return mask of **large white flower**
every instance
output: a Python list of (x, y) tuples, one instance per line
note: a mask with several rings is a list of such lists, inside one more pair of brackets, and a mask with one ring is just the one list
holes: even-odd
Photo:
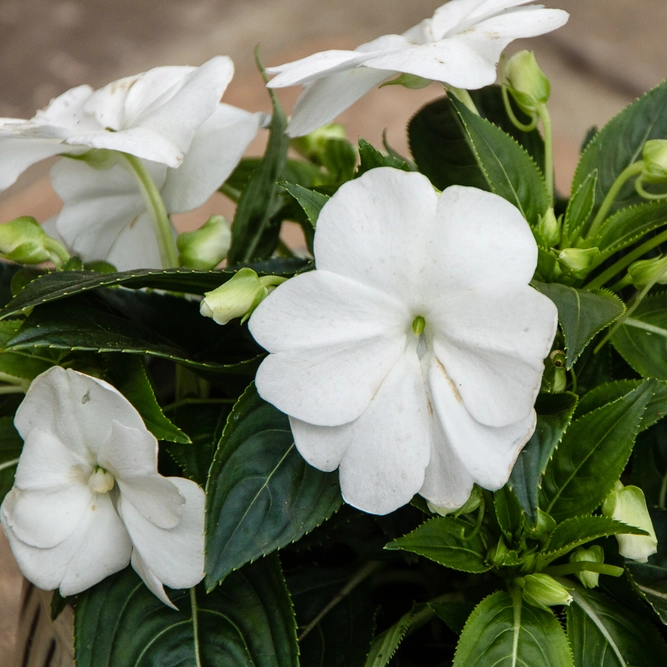
[(519, 8), (532, 0), (452, 0), (436, 10), (432, 18), (423, 21), (401, 35), (386, 35), (358, 47), (354, 51), (332, 50), (318, 53), (291, 63), (266, 69), (277, 76), (267, 84), (271, 87), (283, 87), (301, 84), (306, 88), (297, 101), (288, 129), (289, 136), (299, 136), (310, 132), (330, 121), (373, 88), (398, 73), (404, 73), (442, 82), (458, 88), (477, 89), (493, 83), (496, 77), (496, 66), (503, 50), (513, 39), (537, 36), (554, 30), (565, 24), (569, 15), (561, 10), (545, 9), (542, 4)]
[(498, 195), (454, 185), (438, 196), (426, 176), (381, 167), (343, 185), (320, 212), (314, 245), (317, 270), (290, 279), (268, 296), (251, 316), (250, 329), (257, 341), (271, 353), (262, 363), (255, 378), (260, 395), (289, 415), (297, 448), (311, 465), (326, 472), (339, 468), (342, 493), (347, 502), (367, 512), (384, 514), (404, 505), (418, 492), (438, 507), (459, 507), (468, 499), (473, 483), (494, 491), (505, 483), (518, 454), (535, 427), (534, 401), (540, 386), (543, 364), (557, 329), (557, 310), (552, 302), (529, 286), (537, 261), (537, 248), (529, 226), (516, 208)]
[(227, 56), (217, 56), (197, 68), (181, 66), (161, 67), (113, 82), (97, 91), (85, 85), (71, 89), (53, 100), (45, 110), (39, 112), (30, 120), (0, 119), (0, 190), (7, 189), (29, 165), (48, 157), (61, 154), (81, 154), (91, 148), (120, 151), (175, 168), (182, 163), (197, 130), (218, 108), (219, 101), (233, 74), (233, 63)]
[(15, 416), (15, 426), (26, 442), (17, 467), (15, 485), (3, 501), (0, 514), (10, 545), (23, 574), (38, 587), (48, 590), (59, 588), (63, 596), (81, 592), (131, 563), (154, 595), (173, 607), (162, 586), (185, 588), (195, 586), (204, 576), (204, 491), (192, 481), (178, 477), (164, 478), (157, 471), (157, 440), (147, 430), (138, 412), (115, 388), (105, 382), (71, 370), (53, 367), (34, 380)]
[[(140, 268), (163, 268), (151, 219), (134, 176), (121, 161), (106, 169), (96, 169), (78, 159), (62, 159), (51, 169), (52, 186), (65, 204), (59, 215), (46, 222), (45, 227), (50, 234), (62, 241), (67, 248), (85, 261), (106, 260), (121, 270)], [(220, 102), (215, 110), (195, 131), (188, 151), (178, 169), (147, 160), (142, 161), (161, 194), (168, 214), (190, 211), (203, 204), (230, 175), (265, 120), (265, 114), (248, 112)]]

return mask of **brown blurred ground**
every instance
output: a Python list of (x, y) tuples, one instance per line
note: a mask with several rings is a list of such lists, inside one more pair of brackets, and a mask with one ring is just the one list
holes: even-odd
[[(236, 63), (236, 75), (223, 100), (252, 111), (269, 109), (268, 99), (253, 64), (252, 47), (259, 42), (265, 65), (275, 65), (328, 48), (352, 48), (381, 34), (401, 32), (431, 14), (440, 0), (269, 0), (27, 0), (0, 0), (0, 116), (31, 117), (35, 110), (66, 89), (85, 82), (97, 87), (114, 79), (165, 64), (200, 64), (217, 53), (230, 55)], [(667, 2), (658, 0), (542, 0), (571, 12), (570, 22), (559, 31), (537, 39), (518, 42), (512, 49), (533, 48), (543, 69), (552, 81), (552, 111), (556, 143), (557, 182), (566, 193), (576, 164), (579, 144), (590, 125), (602, 125), (625, 105), (667, 76)], [(401, 152), (407, 152), (404, 128), (411, 115), (424, 103), (442, 92), (435, 84), (419, 92), (395, 87), (374, 91), (340, 117), (352, 139), (360, 135), (380, 146), (382, 130), (387, 127), (389, 142)], [(60, 204), (48, 185), (47, 165), (39, 165), (24, 175), (16, 185), (0, 195), (0, 222), (21, 215), (33, 215), (42, 221), (57, 212)], [(21, 580), (0, 532), (0, 665), (10, 665)], [(189, 227), (201, 224), (210, 211), (223, 206), (221, 198), (179, 224)], [(289, 111), (298, 91), (285, 89), (278, 94)]]

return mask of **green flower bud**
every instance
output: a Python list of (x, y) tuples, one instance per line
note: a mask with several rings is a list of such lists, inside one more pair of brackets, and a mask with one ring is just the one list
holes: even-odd
[(523, 598), (527, 603), (545, 610), (552, 606), (563, 605), (569, 605), (573, 599), (568, 590), (561, 584), (550, 576), (542, 573), (536, 573), (527, 575), (521, 579), (515, 580), (523, 590)]
[(594, 259), (600, 252), (598, 248), (591, 248), (587, 249), (577, 248), (566, 248), (559, 253), (558, 259), (564, 271), (575, 278), (584, 278), (590, 270), (591, 265)]
[(633, 285), (639, 287), (644, 286), (650, 283), (667, 284), (667, 267), (664, 256), (645, 260), (639, 260), (630, 265), (628, 269), (628, 274)]
[(535, 539), (542, 541), (546, 541), (550, 536), (557, 525), (556, 521), (547, 513), (539, 509), (538, 510), (537, 524), (530, 532), (530, 536)]
[(214, 290), (205, 294), (200, 306), (200, 313), (206, 317), (210, 317), (217, 323), (223, 325), (235, 318), (240, 317), (244, 323), (259, 304), (270, 292), (276, 286), (287, 279), (276, 276), (265, 276), (260, 278), (255, 271), (249, 268), (242, 268), (228, 281)]
[(604, 515), (631, 526), (642, 529), (649, 535), (616, 535), (620, 554), (625, 558), (644, 563), (648, 561), (649, 557), (657, 552), (658, 541), (646, 503), (644, 492), (637, 486), (625, 486), (618, 481), (615, 487), (605, 500), (602, 506), (602, 511)]
[(442, 516), (445, 516), (449, 514), (454, 514), (458, 515), (472, 513), (478, 509), (482, 500), (482, 493), (480, 488), (475, 484), (467, 501), (460, 507), (456, 508), (440, 506), (435, 505), (429, 502), (427, 503), (429, 510)]
[[(598, 545), (594, 545), (588, 548), (580, 547), (570, 555), (569, 559), (571, 563), (582, 562), (589, 562), (601, 564), (604, 563), (604, 551), (602, 547)], [(575, 574), (584, 586), (588, 588), (594, 588), (598, 586), (599, 580), (599, 572), (583, 571)]]
[(224, 217), (213, 214), (203, 226), (194, 231), (181, 233), (176, 240), (179, 253), (180, 265), (190, 268), (201, 270), (208, 270), (214, 268), (226, 257), (231, 241), (230, 225)]
[(649, 183), (663, 183), (667, 182), (667, 140), (656, 139), (647, 141), (644, 145), (642, 158), (643, 162), (642, 181)]
[(507, 546), (503, 537), (501, 536), (498, 542), (488, 553), (488, 560), (496, 567), (502, 567), (506, 562), (511, 553)]
[(25, 264), (39, 264), (44, 262), (53, 261), (61, 266), (70, 256), (62, 245), (50, 237), (35, 219), (26, 215), (0, 225), (0, 255), (7, 259)]
[(326, 159), (327, 145), (331, 140), (346, 140), (346, 135), (344, 126), (336, 123), (329, 123), (304, 136), (291, 139), (290, 146), (297, 152), (304, 157), (321, 165)]
[(550, 248), (560, 243), (562, 231), (562, 219), (557, 218), (552, 207), (545, 214), (544, 216), (540, 216), (537, 228), (537, 232)]
[(508, 88), (521, 110), (533, 118), (538, 107), (542, 104), (546, 104), (549, 99), (551, 90), (549, 80), (540, 69), (533, 53), (525, 50), (517, 53), (507, 62), (506, 73)]

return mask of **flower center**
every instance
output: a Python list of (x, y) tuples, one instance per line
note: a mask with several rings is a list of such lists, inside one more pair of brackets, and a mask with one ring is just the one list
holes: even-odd
[(88, 479), (88, 486), (93, 493), (100, 494), (106, 493), (113, 489), (115, 482), (113, 475), (103, 468), (98, 465)]
[(412, 327), (413, 331), (416, 336), (420, 336), (423, 332), (426, 324), (425, 320), (423, 316), (417, 316), (412, 323)]

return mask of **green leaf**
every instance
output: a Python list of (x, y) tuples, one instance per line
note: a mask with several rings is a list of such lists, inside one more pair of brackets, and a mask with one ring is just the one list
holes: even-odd
[(191, 443), (190, 438), (167, 418), (164, 414), (156, 399), (151, 383), (147, 375), (142, 358), (127, 355), (116, 358), (108, 364), (107, 373), (112, 383), (130, 402), (137, 409), (148, 429), (158, 440), (186, 444)]
[(524, 512), (515, 494), (508, 484), (493, 494), (495, 511), (499, 526), (508, 541), (512, 541), (514, 536), (520, 532), (523, 526), (523, 522)]
[(207, 489), (207, 508), (206, 531), (207, 535), (206, 586), (210, 590), (230, 572), (246, 563), (297, 540), (330, 517), (342, 503), (336, 473), (324, 473), (308, 465), (296, 450), (287, 416), (261, 399), (252, 384), (241, 397), (230, 414), (211, 467)]
[[(0, 353), (0, 372), (19, 379), (31, 380), (61, 360), (63, 354), (46, 350), (35, 351), (33, 350), (10, 352), (3, 349)], [(21, 321), (14, 320), (10, 321), (0, 322), (0, 348), (4, 348), (6, 344), (18, 331), (21, 325)]]
[(327, 195), (321, 193), (296, 184), (288, 183), (283, 182), (279, 185), (292, 195), (303, 209), (314, 229), (315, 228), (320, 211), (329, 199)]
[(590, 541), (600, 538), (618, 534), (633, 534), (638, 535), (647, 534), (646, 531), (603, 516), (578, 516), (563, 521), (555, 528), (544, 553), (540, 554), (540, 562), (542, 566), (566, 554), (575, 548)]
[(537, 419), (537, 426), (530, 440), (520, 453), (509, 479), (509, 483), (524, 511), (527, 520), (532, 527), (537, 525), (538, 496), (542, 477), (553, 454), (569, 425), (577, 403), (577, 395), (569, 393), (539, 395), (536, 403)]
[(406, 635), (420, 627), (433, 617), (435, 610), (426, 602), (415, 606), (396, 623), (375, 638), (364, 663), (364, 667), (386, 667)]
[(534, 287), (554, 302), (558, 310), (559, 320), (565, 337), (567, 358), (566, 363), (567, 370), (571, 369), (574, 364), (594, 336), (612, 323), (625, 312), (625, 305), (615, 294), (602, 290), (583, 290), (557, 283), (549, 283), (533, 282)]
[(23, 445), (23, 441), (16, 430), (13, 424), (13, 417), (0, 417), (0, 504), (13, 485), (16, 469)]
[(574, 667), (570, 648), (563, 629), (554, 614), (526, 604), (521, 604), (520, 597), (516, 607), (509, 592), (498, 592), (483, 600), (472, 613), (462, 632), (452, 667), (490, 666), (563, 667)]
[(360, 163), (357, 170), (356, 177), (358, 177), (372, 169), (380, 167), (390, 167), (406, 171), (412, 171), (409, 165), (404, 161), (392, 156), (383, 154), (364, 139), (360, 137), (358, 149), (359, 148)]
[(567, 242), (571, 242), (579, 236), (583, 227), (589, 218), (595, 203), (595, 192), (598, 176), (597, 170), (593, 170), (578, 187), (570, 199), (566, 211), (563, 228), (563, 239)]
[(558, 521), (592, 512), (599, 506), (619, 479), (630, 456), (643, 414), (655, 388), (655, 382), (646, 381), (623, 397), (573, 421), (547, 467), (542, 483), (540, 494), (540, 507)]
[[(104, 287), (124, 286), (130, 288), (149, 288), (196, 294), (201, 294), (214, 289), (233, 277), (237, 270), (231, 269), (204, 272), (185, 269), (153, 270), (152, 269), (128, 271), (117, 273), (101, 273), (92, 271), (50, 272), (28, 283), (0, 314), (0, 319), (17, 315), (29, 308)], [(299, 258), (284, 258), (246, 264), (260, 275), (277, 275), (290, 276), (307, 265), (306, 261)]]
[(577, 667), (663, 667), (667, 662), (667, 647), (655, 628), (646, 620), (617, 601), (611, 599), (599, 592), (586, 591), (578, 587), (572, 593), (574, 600), (567, 610), (567, 634), (571, 644)]
[(109, 667), (185, 665), (205, 665), (209, 667), (299, 667), (295, 622), (288, 593), (276, 559), (264, 559), (230, 575), (219, 589), (207, 595), (200, 588), (172, 593), (171, 598), (179, 609), (175, 611), (167, 607), (150, 592), (133, 571), (129, 568), (104, 580), (78, 597), (75, 613), (75, 654), (77, 667)]
[[(650, 139), (663, 139), (667, 134), (667, 83), (663, 83), (623, 110), (595, 135), (584, 152), (577, 167), (571, 191), (576, 193), (587, 178), (596, 170), (598, 174), (595, 201), (592, 214), (596, 213), (618, 176), (630, 165), (641, 159), (642, 151), (645, 142)], [(609, 213), (644, 201), (635, 191), (633, 179), (630, 179), (621, 190)]]
[(467, 620), (474, 609), (475, 605), (471, 602), (459, 601), (431, 601), (428, 604), (435, 612), (438, 617), (446, 623), (446, 624), (455, 634), (460, 635), (464, 627)]
[(651, 377), (667, 381), (667, 355), (665, 355), (665, 342), (667, 338), (667, 292), (646, 297), (633, 313), (613, 335), (611, 341), (614, 347), (631, 367), (643, 377)]
[(264, 156), (260, 164), (252, 173), (239, 198), (232, 226), (232, 238), (227, 258), (229, 264), (233, 264), (250, 261), (254, 259), (263, 259), (272, 253), (261, 252), (263, 237), (270, 232), (271, 220), (278, 189), (277, 181), (285, 168), (289, 143), (289, 139), (285, 134), (287, 119), (272, 90), (268, 89), (271, 98), (273, 111), (269, 138)]
[(531, 225), (536, 225), (540, 216), (544, 214), (551, 204), (545, 181), (539, 169), (532, 158), (516, 140), (492, 123), (474, 114), (455, 98), (451, 100), (462, 119), (478, 162), (493, 192), (501, 196), (516, 206)]
[(474, 532), (474, 526), (462, 519), (456, 519), (452, 517), (436, 517), (424, 523), (410, 533), (393, 541), (386, 545), (384, 549), (408, 551), (425, 557), (447, 567), (464, 572), (479, 573), (489, 571), (490, 567), (486, 562), (487, 547), (483, 535), (480, 531), (470, 539), (465, 539)]

